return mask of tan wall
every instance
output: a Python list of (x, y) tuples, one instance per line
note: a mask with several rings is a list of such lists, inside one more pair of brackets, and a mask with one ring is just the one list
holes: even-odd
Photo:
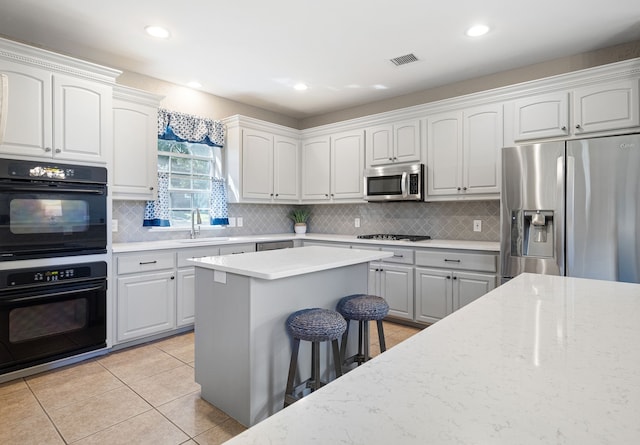
[(162, 108), (209, 118), (216, 120), (239, 114), (297, 129), (299, 123), (297, 119), (256, 107), (244, 104), (207, 93), (140, 74), (126, 71), (116, 79), (119, 84), (157, 94), (165, 97), (161, 104)]
[(540, 63), (520, 68), (473, 79), (397, 97), (322, 115), (307, 118), (300, 120), (298, 129), (304, 129), (360, 117), (427, 103), (454, 97), (561, 74), (633, 58), (640, 57), (640, 40), (603, 49)]

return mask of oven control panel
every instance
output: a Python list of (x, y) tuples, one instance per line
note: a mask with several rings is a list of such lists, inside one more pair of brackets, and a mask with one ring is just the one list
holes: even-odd
[(106, 277), (106, 262), (94, 262), (92, 263), (76, 264), (66, 265), (59, 267), (45, 267), (21, 269), (7, 270), (0, 271), (0, 289), (12, 288), (18, 286), (23, 286), (54, 283), (96, 278), (101, 278)]

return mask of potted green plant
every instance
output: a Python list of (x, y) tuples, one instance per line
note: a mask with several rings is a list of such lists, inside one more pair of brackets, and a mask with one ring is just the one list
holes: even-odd
[(306, 233), (307, 227), (307, 221), (310, 215), (310, 210), (305, 207), (293, 208), (289, 213), (288, 217), (294, 221), (294, 230), (296, 234), (302, 234)]

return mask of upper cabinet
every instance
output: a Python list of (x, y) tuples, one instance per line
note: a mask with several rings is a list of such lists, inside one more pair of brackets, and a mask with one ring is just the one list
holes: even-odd
[(548, 138), (567, 137), (580, 137), (586, 134), (638, 127), (640, 123), (640, 98), (637, 78), (614, 81), (602, 82), (571, 90), (523, 97), (514, 101), (513, 138), (515, 142)]
[(304, 140), (302, 146), (302, 201), (307, 202), (362, 202), (363, 197), (364, 143), (364, 130), (355, 130), (325, 136), (321, 136)]
[(4, 141), (0, 148), (0, 153), (22, 157), (49, 158), (77, 162), (107, 163), (111, 157), (112, 90), (113, 82), (120, 72), (0, 39), (0, 72), (8, 77), (8, 106)]
[(158, 121), (157, 116), (159, 103), (162, 97), (137, 90), (116, 86), (113, 95), (113, 178), (111, 188), (114, 199), (125, 200), (153, 200), (157, 198), (157, 129)]
[(224, 154), (226, 160), (229, 195), (229, 202), (280, 203), (298, 203), (300, 198), (300, 151), (297, 131), (242, 116), (235, 116), (224, 121), (227, 127)]
[(242, 129), (242, 195), (244, 199), (284, 202), (288, 201), (295, 202), (299, 199), (298, 174), (299, 151), (297, 139), (287, 137), (265, 132), (249, 129)]
[(416, 162), (420, 161), (421, 149), (421, 139), (420, 135), (421, 121), (416, 119), (396, 123), (380, 125), (372, 127), (366, 129), (366, 166), (369, 167), (380, 165), (407, 162)]
[(500, 191), (500, 150), (503, 145), (503, 115), (502, 104), (492, 104), (470, 108), (460, 111), (447, 112), (429, 116), (427, 120), (427, 200), (474, 199), (498, 199)]

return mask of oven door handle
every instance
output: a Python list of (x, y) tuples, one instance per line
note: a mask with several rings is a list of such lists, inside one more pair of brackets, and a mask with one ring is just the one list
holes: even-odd
[(80, 291), (84, 293), (85, 292), (99, 291), (104, 289), (106, 287), (103, 285), (94, 285), (96, 286), (88, 287), (76, 288), (69, 290), (57, 292), (43, 292), (36, 295), (29, 296), (25, 297), (23, 296), (14, 298), (4, 299), (0, 299), (0, 302), (4, 304), (15, 303), (28, 302), (45, 298), (50, 298), (63, 297), (67, 295), (77, 294)]
[(53, 186), (42, 186), (38, 185), (32, 186), (28, 186), (12, 185), (4, 184), (0, 186), (0, 191), (23, 192), (52, 192), (77, 193), (104, 194), (104, 187), (100, 187), (95, 189), (87, 188), (76, 188)]

